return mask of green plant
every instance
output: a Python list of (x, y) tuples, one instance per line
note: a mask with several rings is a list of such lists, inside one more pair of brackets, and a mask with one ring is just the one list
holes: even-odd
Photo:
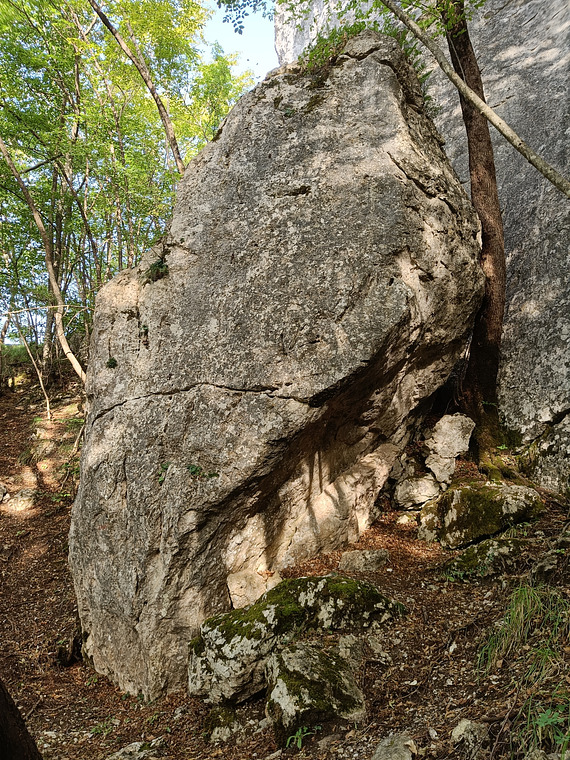
[(567, 751), (570, 745), (570, 695), (568, 690), (560, 687), (554, 689), (552, 695), (544, 695), (538, 699), (532, 696), (526, 699), (513, 721), (513, 728), (510, 739), (511, 749), (511, 757), (529, 753), (534, 749), (544, 749), (555, 752), (560, 753), (561, 760), (568, 760)]
[(110, 718), (107, 718), (106, 720), (92, 727), (88, 732), (93, 736), (99, 735), (106, 737), (113, 729), (113, 724)]
[(166, 477), (167, 472), (170, 465), (170, 464), (171, 463), (167, 462), (166, 463), (162, 463), (160, 466), (159, 476), (158, 481), (159, 485), (162, 485)]
[(313, 730), (312, 730), (311, 730), (305, 726), (298, 728), (296, 732), (292, 735), (288, 737), (286, 744), (287, 749), (290, 745), (295, 745), (298, 749), (302, 749), (303, 740), (309, 736), (315, 735), (319, 731), (321, 730), (322, 726), (315, 726)]
[(148, 284), (157, 281), (166, 277), (169, 271), (168, 265), (162, 256), (157, 259), (153, 262), (152, 262), (148, 269), (143, 273), (142, 278), (143, 284)]
[(527, 653), (537, 648), (529, 645), (530, 641), (538, 637), (538, 645), (558, 652), (562, 642), (568, 640), (570, 632), (570, 603), (557, 589), (546, 586), (533, 587), (525, 584), (519, 587), (513, 592), (504, 617), (497, 630), (479, 650), (477, 665), (479, 672), (488, 675), (500, 659), (528, 645)]
[(186, 467), (191, 476), (197, 479), (207, 479), (219, 477), (219, 473), (215, 472), (207, 472), (199, 465), (191, 464)]
[(341, 52), (350, 38), (355, 36), (366, 28), (366, 23), (363, 21), (359, 21), (351, 25), (346, 25), (333, 29), (326, 35), (318, 34), (314, 44), (301, 56), (300, 61), (303, 70), (308, 73), (325, 73), (330, 66)]
[(510, 757), (514, 759), (524, 755), (535, 749), (561, 753), (563, 759), (570, 744), (570, 695), (564, 655), (567, 650), (570, 636), (570, 600), (554, 587), (521, 585), (512, 593), (503, 618), (479, 651), (478, 666), (480, 675), (487, 675), (507, 657), (511, 659), (517, 683), (517, 692), (523, 688), (525, 697), (516, 714), (511, 720), (510, 737)]
[(108, 368), (112, 369), (116, 368), (118, 363), (116, 359), (113, 357), (111, 357), (107, 360), (106, 365)]

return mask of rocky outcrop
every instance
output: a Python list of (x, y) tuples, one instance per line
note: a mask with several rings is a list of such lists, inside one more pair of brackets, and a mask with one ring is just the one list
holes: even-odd
[(533, 489), (526, 486), (484, 483), (475, 483), (451, 488), (436, 500), (423, 508), (420, 515), (419, 538), (429, 541), (437, 538), (444, 547), (455, 548), (465, 546), (479, 539), (493, 535), (515, 524), (536, 518), (541, 512), (544, 506), (539, 494)]
[[(567, 358), (570, 347), (570, 272), (567, 259), (570, 243), (570, 203), (496, 133), (492, 132), (501, 205), (503, 213), (507, 259), (507, 301), (499, 382), (500, 406), (506, 425), (518, 434), (525, 444), (536, 443), (529, 473), (543, 486), (564, 493), (570, 486), (570, 370)], [(488, 102), (520, 135), (563, 173), (570, 174), (567, 128), (569, 118), (570, 6), (566, 0), (509, 0), (487, 0), (470, 24), (471, 37), (481, 66)], [(457, 93), (436, 68), (430, 82), (430, 93), (440, 113), (435, 122), (446, 140), (446, 150), (466, 187), (468, 178), (465, 138)], [(276, 46), (280, 62), (292, 61), (328, 22), (324, 0), (314, 0), (310, 15), (294, 22), (283, 4), (276, 13)]]
[(284, 581), (249, 607), (212, 617), (202, 624), (199, 636), (191, 642), (188, 689), (189, 695), (202, 696), (210, 703), (241, 702), (258, 693), (266, 687), (268, 658), (288, 645), (302, 631), (314, 631), (320, 636), (327, 631), (375, 629), (382, 624), (403, 615), (406, 611), (402, 605), (385, 597), (371, 584), (339, 576), (327, 576), (295, 579)]
[(483, 290), (478, 267), (478, 225), (472, 209), (441, 151), (436, 131), (423, 112), (418, 83), (393, 40), (367, 34), (353, 40), (325, 77), (303, 76), (295, 66), (280, 70), (239, 101), (217, 136), (190, 164), (180, 185), (170, 233), (137, 269), (123, 272), (101, 290), (97, 300), (87, 388), (89, 407), (80, 486), (72, 517), (70, 559), (88, 654), (97, 668), (129, 691), (150, 696), (185, 685), (189, 642), (205, 618), (251, 601), (278, 581), (283, 567), (355, 540), (376, 516), (375, 500), (402, 445), (411, 416), (447, 377), (463, 346)]

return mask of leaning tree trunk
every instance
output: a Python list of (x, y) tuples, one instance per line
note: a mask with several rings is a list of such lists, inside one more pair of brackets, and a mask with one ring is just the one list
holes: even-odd
[[(467, 135), (472, 202), (479, 216), (482, 227), (481, 265), (486, 277), (484, 300), (475, 321), (468, 363), (462, 387), (461, 403), (462, 409), (478, 423), (478, 447), (481, 452), (493, 442), (498, 431), (497, 382), (504, 311), (506, 274), (503, 227), (497, 187), (493, 150), (487, 120), (473, 104), (460, 94), (461, 109)], [(454, 70), (484, 102), (484, 91), (479, 67), (468, 33), (463, 0), (453, 0), (442, 13), (447, 29), (447, 40)]]
[(43, 760), (34, 740), (28, 732), (23, 717), (0, 679), (0, 760)]

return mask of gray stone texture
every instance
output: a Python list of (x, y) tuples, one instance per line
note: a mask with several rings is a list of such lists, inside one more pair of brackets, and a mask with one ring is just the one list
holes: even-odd
[[(526, 444), (540, 437), (546, 463), (537, 458), (531, 475), (543, 486), (563, 493), (570, 485), (570, 428), (567, 421), (570, 410), (570, 205), (567, 199), (549, 183), (492, 129), (500, 199), (504, 220), (507, 261), (507, 301), (499, 381), (500, 409), (507, 426), (520, 434)], [(481, 67), (488, 103), (533, 147), (565, 175), (570, 176), (569, 132), (570, 114), (570, 4), (565, 0), (488, 0), (470, 23), (471, 37)], [(457, 93), (436, 67), (429, 90), (440, 113), (435, 122), (446, 140), (445, 149), (467, 188), (468, 184), (466, 144)], [(276, 48), (281, 62), (294, 61), (305, 46), (327, 22), (324, 0), (315, 0), (311, 15), (298, 26), (282, 8), (276, 15)]]
[(417, 749), (415, 743), (409, 734), (404, 733), (400, 734), (394, 734), (384, 738), (378, 745), (371, 760), (413, 760), (413, 757), (417, 755)]
[(424, 506), (420, 514), (419, 538), (428, 541), (439, 540), (442, 545), (448, 548), (459, 548), (485, 537), (491, 536), (515, 524), (534, 519), (543, 511), (544, 505), (537, 491), (526, 486), (489, 483), (474, 484), (450, 488), (435, 501)]
[[(370, 35), (355, 41), (321, 82), (289, 66), (261, 83), (235, 106), (217, 137), (191, 163), (179, 185), (172, 227), (162, 247), (148, 254), (140, 267), (120, 274), (98, 293), (87, 385), (89, 407), (80, 486), (72, 516), (70, 559), (88, 654), (97, 670), (110, 676), (122, 689), (149, 697), (184, 686), (190, 640), (206, 617), (255, 600), (286, 566), (354, 541), (376, 516), (375, 500), (402, 446), (410, 415), (446, 379), (464, 344), (483, 289), (478, 267), (478, 220), (439, 146), (437, 133), (423, 112), (417, 80), (393, 40)], [(165, 276), (150, 282), (149, 268), (162, 257), (167, 267), (153, 267)]]
[(468, 417), (462, 414), (444, 415), (435, 425), (429, 436), (424, 443), (424, 448), (427, 453), (425, 464), (434, 474), (438, 482), (446, 484), (450, 483), (455, 471), (455, 459), (468, 451), (470, 438), (476, 423)]
[(358, 685), (355, 674), (348, 661), (330, 649), (324, 649), (321, 643), (297, 642), (270, 656), (267, 662), (266, 673), (268, 688), (268, 697), (265, 710), (272, 723), (277, 739), (283, 743), (298, 730), (333, 720), (340, 721), (360, 722), (366, 718), (366, 710), (364, 696)]
[(351, 629), (357, 630), (374, 629), (406, 612), (403, 606), (385, 597), (371, 584), (333, 575), (324, 577), (301, 578), (284, 581), (250, 607), (221, 614), (208, 619), (201, 625), (200, 635), (192, 642), (188, 675), (188, 693), (193, 696), (201, 696), (211, 703), (242, 702), (264, 689), (266, 685), (266, 666), (268, 657), (289, 644), (302, 630), (306, 633), (312, 631), (321, 637), (326, 632)]
[(355, 550), (344, 552), (341, 557), (338, 567), (341, 572), (350, 572), (363, 573), (378, 572), (389, 562), (390, 556), (388, 551), (383, 548), (378, 550)]

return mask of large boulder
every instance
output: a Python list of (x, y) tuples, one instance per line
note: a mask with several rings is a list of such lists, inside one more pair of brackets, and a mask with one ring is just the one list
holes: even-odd
[[(499, 378), (500, 409), (506, 424), (525, 445), (534, 443), (529, 460), (529, 474), (547, 488), (563, 493), (570, 488), (570, 366), (567, 359), (570, 348), (570, 269), (567, 262), (570, 243), (570, 203), (498, 134), (492, 129), (500, 199), (503, 212), (507, 261), (507, 301)], [(570, 44), (570, 4), (565, 0), (487, 0), (470, 21), (471, 37), (482, 71), (488, 103), (535, 149), (567, 177), (570, 173), (567, 126), (570, 119), (568, 52)], [(429, 81), (429, 92), (440, 113), (435, 122), (446, 140), (445, 149), (465, 186), (469, 185), (466, 138), (457, 92), (436, 67)], [(291, 17), (290, 4), (277, 5), (275, 28), (277, 53), (282, 64), (296, 59), (303, 49), (328, 27), (339, 23), (336, 15), (329, 17), (326, 0), (314, 0), (308, 12), (300, 19)], [(353, 22), (355, 14), (347, 13), (341, 23)]]
[(185, 685), (189, 643), (206, 617), (252, 601), (276, 582), (283, 567), (355, 540), (376, 516), (375, 501), (405, 440), (410, 417), (445, 380), (461, 352), (481, 298), (477, 219), (440, 146), (436, 131), (424, 113), (418, 82), (394, 40), (370, 34), (352, 40), (334, 67), (315, 78), (292, 66), (279, 70), (239, 101), (214, 141), (193, 160), (180, 183), (172, 225), (164, 243), (135, 269), (123, 272), (98, 293), (87, 387), (89, 407), (80, 486), (72, 516), (70, 559), (88, 654), (97, 668), (126, 690), (151, 696)]
[(493, 535), (515, 524), (535, 519), (543, 511), (544, 505), (538, 492), (526, 486), (476, 482), (451, 488), (434, 501), (424, 506), (420, 514), (419, 538), (429, 541), (438, 539), (443, 546), (450, 548), (463, 547), (479, 539)]
[(200, 633), (190, 644), (188, 691), (190, 695), (203, 697), (210, 703), (241, 702), (263, 690), (267, 686), (266, 671), (269, 656), (285, 647), (303, 632), (312, 631), (320, 638), (331, 631), (375, 629), (382, 624), (406, 614), (405, 606), (384, 597), (373, 584), (354, 580), (341, 576), (327, 576), (286, 580), (264, 595), (253, 605), (209, 618), (201, 624)]

